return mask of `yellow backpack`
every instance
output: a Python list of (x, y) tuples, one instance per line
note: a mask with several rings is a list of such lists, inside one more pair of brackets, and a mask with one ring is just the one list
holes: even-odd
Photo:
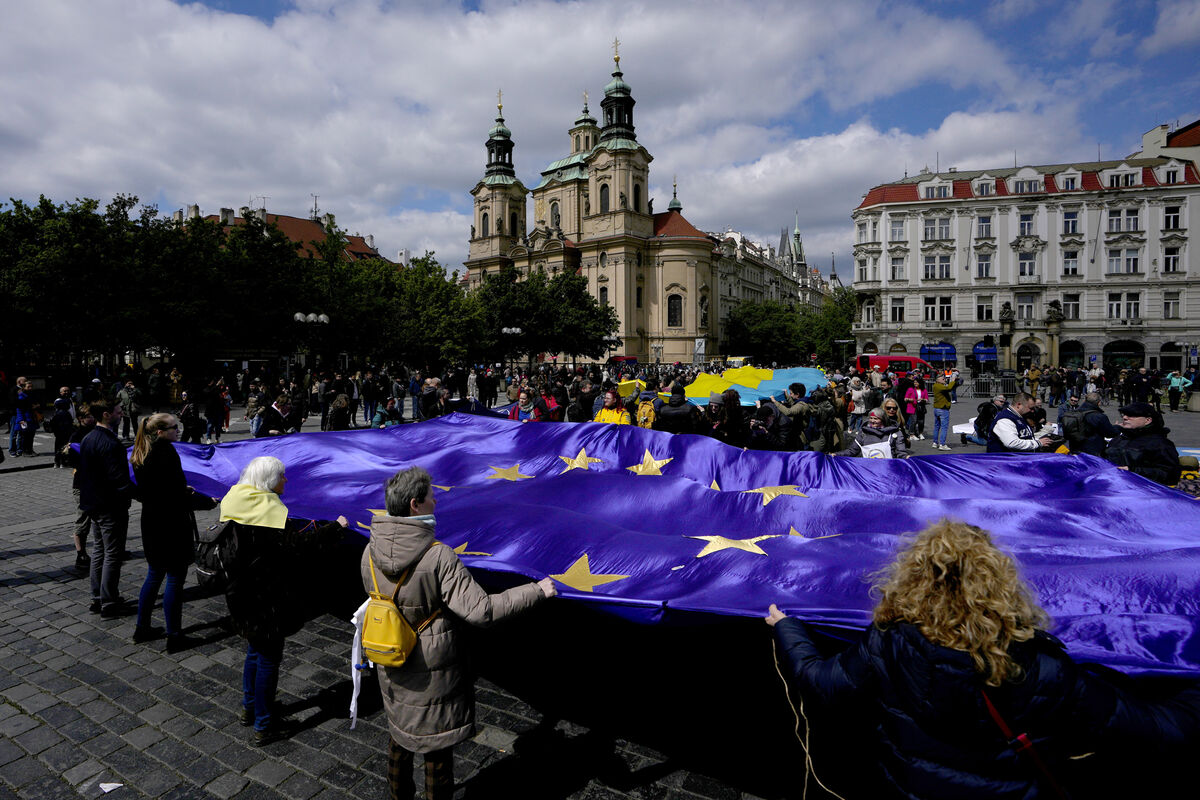
[(374, 591), (370, 592), (362, 629), (362, 648), (366, 659), (378, 665), (388, 667), (400, 667), (405, 663), (420, 634), (440, 613), (440, 609), (436, 610), (418, 626), (415, 630), (401, 612), (395, 602), (400, 588), (404, 585), (424, 553), (408, 568), (398, 580), (394, 591), (390, 596), (380, 593), (375, 573), (376, 569), (369, 551), (368, 556)]

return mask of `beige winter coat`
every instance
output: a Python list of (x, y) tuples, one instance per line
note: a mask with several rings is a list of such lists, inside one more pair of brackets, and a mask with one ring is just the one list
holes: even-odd
[(491, 596), (478, 585), (450, 547), (434, 541), (434, 528), (424, 521), (401, 517), (377, 516), (372, 519), (371, 538), (360, 565), (365, 589), (373, 590), (368, 555), (375, 561), (379, 591), (391, 594), (402, 572), (419, 557), (418, 563), (397, 597), (397, 604), (414, 629), (439, 607), (442, 611), (422, 633), (404, 665), (398, 668), (377, 667), (391, 738), (410, 752), (425, 753), (449, 747), (474, 736), (474, 686), (466, 667), (459, 630), (464, 623), (485, 626), (533, 606), (545, 597), (536, 583), (524, 584)]

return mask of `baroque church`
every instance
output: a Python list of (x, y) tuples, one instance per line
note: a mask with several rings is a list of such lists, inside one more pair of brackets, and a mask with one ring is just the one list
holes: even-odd
[[(663, 362), (706, 360), (719, 355), (721, 303), (718, 241), (692, 225), (683, 215), (681, 202), (674, 195), (666, 211), (655, 213), (648, 192), (651, 154), (635, 137), (633, 94), (621, 71), (618, 52), (611, 80), (605, 88), (599, 122), (590, 113), (585, 94), (583, 110), (568, 131), (569, 154), (549, 164), (531, 191), (516, 176), (512, 157), (514, 142), (502, 116), (502, 103), (486, 144), (488, 161), (483, 179), (473, 189), (474, 217), (466, 266), (468, 284), (478, 286), (486, 275), (511, 265), (527, 276), (532, 270), (573, 270), (585, 276), (592, 296), (616, 309), (620, 322), (616, 354)], [(533, 200), (533, 228), (528, 225), (528, 196)]]

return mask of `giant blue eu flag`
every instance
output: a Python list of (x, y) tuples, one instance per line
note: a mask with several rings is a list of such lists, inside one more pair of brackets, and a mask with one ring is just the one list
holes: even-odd
[(384, 513), (384, 483), (396, 470), (419, 464), (431, 472), (436, 487), (438, 536), (475, 569), (557, 579), (563, 596), (646, 622), (670, 622), (677, 611), (762, 617), (772, 601), (791, 614), (830, 626), (865, 627), (871, 619), (867, 575), (890, 561), (905, 536), (946, 515), (986, 528), (1018, 561), (1074, 657), (1130, 671), (1200, 674), (1200, 503), (1089, 456), (1023, 455), (944, 455), (897, 460), (835, 459), (822, 454), (742, 451), (707, 438), (601, 424), (528, 424), (459, 414), (423, 423), (375, 430), (301, 434), (215, 446), (178, 445), (190, 485), (218, 497), (236, 481), (242, 467), (254, 456), (275, 455), (286, 464), (289, 481), (285, 500), (293, 516), (328, 519), (344, 513), (365, 537), (372, 514)]

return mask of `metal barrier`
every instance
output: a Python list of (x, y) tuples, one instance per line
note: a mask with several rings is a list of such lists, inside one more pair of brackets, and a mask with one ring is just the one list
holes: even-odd
[(958, 389), (958, 394), (980, 398), (988, 398), (1001, 393), (1010, 399), (1019, 390), (1019, 378), (1010, 376), (993, 376), (983, 375), (976, 378), (964, 379), (962, 386)]

